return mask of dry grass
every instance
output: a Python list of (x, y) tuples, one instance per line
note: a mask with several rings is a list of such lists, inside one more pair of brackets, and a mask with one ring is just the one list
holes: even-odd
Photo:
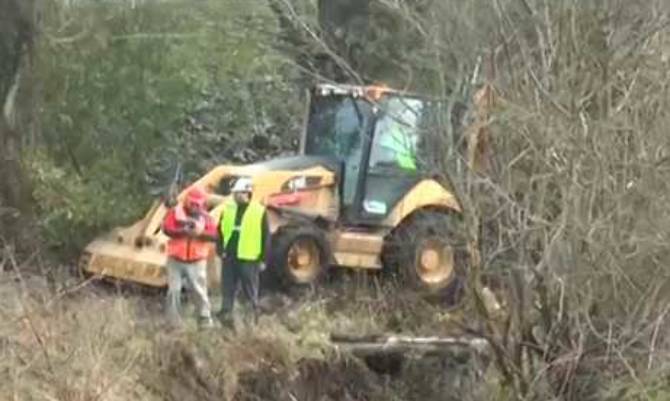
[[(101, 400), (203, 400), (226, 399), (245, 400), (266, 399), (271, 393), (281, 400), (306, 399), (393, 399), (394, 395), (419, 391), (439, 396), (439, 386), (454, 385), (438, 379), (414, 387), (411, 380), (388, 381), (373, 373), (360, 362), (336, 353), (328, 339), (331, 332), (378, 333), (391, 330), (409, 333), (414, 331), (426, 334), (444, 332), (444, 314), (436, 313), (437, 309), (415, 297), (386, 289), (338, 283), (321, 293), (281, 302), (278, 294), (268, 296), (264, 302), (277, 305), (272, 312), (262, 316), (257, 326), (240, 325), (235, 334), (219, 330), (199, 331), (192, 319), (183, 330), (174, 331), (165, 326), (160, 311), (161, 297), (135, 295), (89, 285), (60, 296), (54, 294), (44, 279), (10, 270), (0, 274), (0, 399), (78, 401)], [(433, 377), (421, 371), (421, 362), (413, 363), (407, 366), (410, 377)], [(60, 284), (55, 287), (77, 287), (76, 283)], [(440, 368), (433, 371), (438, 377), (446, 377)]]

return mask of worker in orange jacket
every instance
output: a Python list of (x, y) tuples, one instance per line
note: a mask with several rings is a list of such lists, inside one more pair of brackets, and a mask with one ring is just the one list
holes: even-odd
[(187, 194), (184, 202), (177, 205), (169, 210), (164, 220), (162, 228), (163, 232), (170, 238), (167, 245), (168, 260), (166, 266), (168, 275), (167, 314), (170, 321), (175, 324), (180, 323), (181, 295), (184, 278), (188, 281), (195, 294), (200, 326), (212, 326), (211, 307), (207, 292), (207, 281), (206, 270), (207, 260), (212, 249), (211, 242), (215, 242), (217, 238), (217, 225), (214, 219), (208, 214), (206, 206), (206, 194), (197, 188), (192, 188)]

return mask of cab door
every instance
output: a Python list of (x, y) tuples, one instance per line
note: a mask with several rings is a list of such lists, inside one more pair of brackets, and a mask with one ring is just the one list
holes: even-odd
[(424, 113), (424, 102), (418, 99), (397, 97), (389, 97), (381, 102), (377, 111), (369, 158), (366, 168), (366, 177), (361, 207), (361, 216), (363, 220), (374, 222), (385, 218), (393, 208), (411, 188), (419, 182), (423, 176), (423, 164), (419, 157), (419, 150), (421, 135), (421, 124)]
[(356, 204), (359, 185), (367, 169), (363, 168), (365, 156), (370, 146), (371, 136), (369, 132), (373, 122), (372, 105), (365, 100), (343, 95), (331, 95), (327, 96), (312, 96), (305, 138), (304, 155), (325, 156), (336, 160), (340, 168), (337, 174), (339, 180), (338, 187), (340, 194), (341, 218), (346, 223), (353, 223), (358, 219), (360, 212)]

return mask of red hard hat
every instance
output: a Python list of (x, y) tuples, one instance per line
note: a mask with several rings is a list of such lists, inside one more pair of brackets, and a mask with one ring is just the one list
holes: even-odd
[(206, 204), (206, 194), (200, 188), (194, 187), (188, 191), (186, 198), (187, 205), (192, 205), (199, 208), (204, 209)]

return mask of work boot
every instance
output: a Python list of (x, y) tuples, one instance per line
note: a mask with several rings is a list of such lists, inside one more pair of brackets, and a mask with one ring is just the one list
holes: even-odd
[(207, 317), (205, 318), (200, 318), (198, 321), (198, 325), (200, 329), (210, 329), (214, 327), (214, 323), (212, 319), (213, 318)]
[(244, 326), (248, 328), (252, 328), (256, 326), (258, 324), (259, 316), (257, 312), (253, 309), (249, 310), (245, 310), (244, 314), (242, 317), (241, 322)]
[(235, 330), (235, 323), (232, 314), (220, 312), (216, 314), (217, 321), (218, 319), (220, 323), (222, 328), (230, 330), (234, 332)]
[(231, 333), (235, 333), (237, 332), (237, 328), (233, 319), (225, 319), (221, 321), (221, 326), (223, 330)]

